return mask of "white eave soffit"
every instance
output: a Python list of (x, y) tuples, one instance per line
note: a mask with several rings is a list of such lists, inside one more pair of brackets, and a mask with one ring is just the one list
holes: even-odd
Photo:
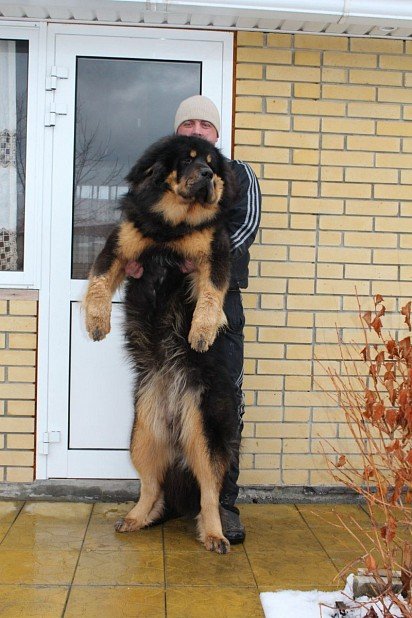
[(206, 28), (238, 30), (301, 32), (330, 34), (365, 35), (408, 38), (412, 36), (412, 0), (316, 0), (207, 0), (29, 0), (4, 2), (0, 0), (0, 19), (41, 19), (58, 21), (136, 24), (161, 26)]

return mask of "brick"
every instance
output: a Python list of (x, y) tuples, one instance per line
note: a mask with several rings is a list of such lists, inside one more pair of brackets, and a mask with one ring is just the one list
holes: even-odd
[(237, 96), (235, 102), (235, 106), (236, 112), (263, 112), (263, 100), (261, 97), (241, 96)]
[(294, 484), (299, 486), (304, 485), (308, 485), (309, 481), (309, 471), (305, 470), (294, 470), (282, 469), (282, 479), (284, 484), (293, 486)]
[(257, 452), (264, 453), (279, 453), (281, 448), (281, 439), (265, 438), (258, 439), (254, 438), (247, 438), (242, 441), (242, 453), (253, 453)]
[(272, 261), (286, 260), (287, 256), (287, 252), (285, 247), (272, 247), (261, 245), (254, 244), (251, 248), (251, 255), (253, 259), (262, 260), (274, 260)]
[(238, 31), (237, 34), (237, 46), (256, 46), (261, 47), (264, 42), (264, 37), (263, 33), (242, 31)]
[(345, 68), (337, 68), (321, 67), (321, 74), (322, 82), (345, 83), (348, 81), (348, 70)]
[(276, 360), (269, 359), (265, 360), (258, 360), (258, 373), (269, 373), (275, 375), (291, 375), (304, 373), (309, 375), (311, 371), (311, 365), (308, 361), (307, 363), (301, 362), (282, 360)]
[(298, 48), (317, 49), (322, 50), (347, 50), (349, 43), (348, 44), (349, 39), (345, 37), (338, 37), (319, 35), (296, 34), (294, 38), (295, 47)]
[(306, 376), (285, 376), (285, 391), (310, 391), (312, 386), (312, 382), (310, 377)]
[(236, 113), (235, 127), (239, 128), (254, 129), (275, 130), (284, 130), (286, 131), (290, 129), (290, 118), (275, 115), (265, 114)]
[(376, 184), (374, 190), (376, 198), (380, 198), (399, 199), (410, 199), (412, 194), (411, 192), (412, 188), (412, 185), (394, 185), (392, 186)]
[(379, 215), (382, 216), (397, 216), (399, 209), (398, 202), (381, 201), (375, 200), (371, 201), (367, 200), (348, 200), (346, 204), (345, 211), (348, 214), (361, 214), (373, 216)]
[(272, 99), (268, 98), (266, 101), (266, 111), (269, 113), (279, 113), (284, 114), (289, 113), (289, 102), (284, 99)]
[(14, 449), (19, 450), (17, 449), (33, 450), (35, 445), (35, 439), (34, 434), (7, 434), (7, 445), (8, 449)]
[(316, 214), (321, 213), (342, 214), (344, 209), (344, 204), (343, 200), (335, 199), (321, 199), (304, 198), (290, 197), (290, 212), (311, 213)]
[(412, 57), (402, 54), (403, 55), (389, 55), (381, 54), (379, 58), (379, 67), (386, 69), (398, 69), (404, 71), (408, 71), (412, 70)]
[(295, 53), (294, 61), (296, 65), (313, 66), (319, 66), (321, 62), (321, 51), (301, 51), (297, 50)]
[(384, 279), (393, 280), (397, 280), (397, 266), (387, 266), (381, 265), (377, 266), (367, 265), (358, 266), (352, 265), (346, 265), (346, 278), (355, 279), (386, 280)]
[(10, 333), (9, 336), (9, 349), (24, 349), (35, 350), (37, 346), (37, 336), (34, 334), (14, 334)]
[(363, 168), (352, 169), (348, 168), (345, 172), (345, 180), (349, 182), (366, 182), (379, 183), (377, 182), (386, 183), (399, 183), (398, 170), (388, 170), (369, 168), (365, 167)]
[(343, 182), (344, 178), (344, 169), (337, 167), (325, 167), (321, 169), (321, 180), (327, 182)]
[(9, 303), (9, 315), (28, 315), (30, 316), (37, 315), (37, 301), (10, 300)]
[(282, 344), (278, 345), (271, 343), (266, 344), (262, 343), (247, 343), (245, 346), (245, 357), (248, 358), (252, 357), (265, 358), (283, 358), (284, 354), (284, 347)]
[(278, 276), (290, 278), (296, 277), (301, 278), (314, 278), (315, 270), (314, 264), (299, 262), (294, 263), (278, 262), (262, 262), (260, 274), (264, 277)]
[(321, 95), (321, 91), (319, 83), (312, 83), (304, 82), (300, 83), (296, 82), (293, 88), (294, 98), (301, 98), (314, 100), (315, 99), (319, 99)]
[(412, 264), (412, 255), (410, 251), (397, 249), (394, 250), (390, 249), (374, 249), (373, 254), (373, 262), (377, 264), (381, 263), (384, 264)]
[(266, 164), (264, 167), (264, 173), (266, 178), (292, 179), (307, 180), (317, 180), (318, 172), (317, 166), (303, 166), (303, 165), (292, 167), (294, 166), (286, 165)]
[(403, 40), (396, 40), (377, 38), (356, 38), (354, 37), (349, 39), (350, 43), (350, 51), (367, 52), (375, 52), (379, 54), (385, 53), (403, 53)]
[(317, 165), (319, 162), (319, 150), (293, 150), (293, 165)]
[(348, 136), (347, 141), (347, 146), (348, 150), (384, 151), (389, 152), (393, 151), (396, 152), (400, 150), (400, 142), (399, 138), (370, 136)]
[(296, 114), (293, 118), (293, 130), (297, 132), (301, 131), (304, 132), (313, 132), (318, 133), (320, 130), (320, 118), (311, 117), (307, 116), (296, 116)]
[(332, 248), (324, 247), (319, 247), (318, 252), (318, 260), (328, 262), (357, 263), (370, 263), (372, 255), (370, 250), (363, 248), (352, 248), (336, 247)]
[(34, 416), (35, 412), (35, 401), (21, 401), (16, 400), (12, 401), (8, 401), (8, 415), (25, 416)]
[(305, 295), (314, 293), (314, 281), (309, 279), (303, 280), (305, 279), (291, 279), (288, 286), (290, 294), (305, 294)]
[(376, 67), (378, 58), (375, 54), (366, 54), (348, 53), (325, 51), (323, 61), (325, 66), (359, 67), (372, 68)]
[(263, 66), (260, 64), (238, 64), (236, 70), (236, 79), (262, 79), (263, 75)]
[(356, 152), (357, 153), (349, 152), (341, 152), (333, 150), (329, 151), (321, 151), (321, 165), (331, 165), (336, 164), (337, 160), (342, 165), (354, 167), (364, 167), (373, 166), (373, 159), (374, 155), (370, 153)]
[(306, 114), (320, 116), (343, 116), (345, 113), (346, 103), (341, 103), (326, 101), (300, 101), (292, 101), (291, 109), (293, 114)]
[(242, 160), (245, 160), (249, 162), (253, 161), (264, 162), (272, 162), (287, 163), (289, 160), (289, 155), (287, 149), (265, 147), (249, 146), (236, 146), (236, 157)]
[(287, 302), (287, 309), (297, 309), (319, 311), (334, 309), (338, 310), (340, 307), (340, 297), (324, 296), (319, 296), (305, 297), (288, 295)]
[(35, 394), (35, 390), (34, 385), (30, 384), (6, 384), (2, 383), (0, 386), (0, 398), (9, 399), (34, 399)]
[(0, 418), (0, 433), (32, 433), (34, 430), (34, 418), (22, 418), (2, 416)]
[(291, 185), (291, 189), (290, 194), (293, 196), (312, 197), (318, 195), (318, 182), (309, 182), (293, 181)]
[(378, 101), (388, 102), (403, 103), (412, 103), (412, 92), (407, 88), (398, 88), (382, 87), (378, 87)]
[(239, 483), (245, 485), (278, 485), (280, 482), (280, 470), (241, 470), (239, 478)]
[(0, 300), (0, 314), (4, 314), (3, 315), (7, 314), (7, 301), (5, 300)]
[(289, 343), (295, 342), (310, 343), (312, 340), (312, 331), (308, 329), (296, 328), (276, 328), (261, 327), (259, 330), (259, 336), (258, 340), (264, 342), (272, 342), (276, 343), (280, 342)]
[(5, 369), (4, 367), (0, 367), (0, 382), (3, 382), (5, 379)]
[(260, 227), (263, 228), (273, 228), (277, 229), (282, 228), (288, 228), (288, 218), (286, 214), (274, 213), (268, 213), (263, 211), (261, 216)]
[(263, 96), (284, 97), (289, 97), (291, 94), (291, 84), (286, 82), (272, 82), (257, 80), (243, 80), (237, 82), (237, 93), (241, 95)]
[(310, 453), (310, 443), (308, 439), (300, 438), (285, 438), (283, 441), (283, 453)]
[[(284, 415), (284, 420), (287, 422), (309, 422), (310, 418), (310, 410), (307, 408), (301, 407), (303, 408), (299, 408), (285, 408)], [(283, 444), (285, 445), (285, 441)]]
[(325, 197), (344, 197), (348, 198), (355, 197), (363, 198), (372, 196), (372, 189), (370, 184), (362, 183), (350, 183), (322, 182), (321, 185), (321, 195)]
[(263, 455), (257, 454), (255, 457), (255, 463), (256, 469), (278, 469), (280, 466), (280, 455)]
[[(294, 312), (288, 311), (287, 318), (287, 327), (309, 327), (313, 326), (313, 314), (308, 312), (308, 313), (303, 312), (299, 311)], [(311, 292), (313, 295), (313, 290)]]
[(292, 45), (292, 37), (290, 34), (282, 33), (267, 33), (267, 47), (284, 47), (289, 49)]
[(304, 437), (309, 437), (309, 425), (301, 423), (279, 423), (275, 424), (271, 423), (258, 423), (256, 426), (256, 438), (265, 437), (286, 437), (290, 438), (297, 437), (299, 438)]
[(286, 359), (312, 359), (312, 349), (311, 345), (288, 345), (286, 349)]
[(401, 233), (407, 230), (411, 229), (410, 225), (411, 218), (401, 217), (403, 218), (377, 217), (376, 219), (375, 228), (377, 232), (397, 232)]
[(5, 317), (0, 317), (0, 330), (7, 332), (11, 331), (16, 332), (36, 332), (36, 319), (31, 317), (18, 317), (9, 316)]
[(34, 366), (36, 360), (36, 356), (34, 351), (9, 350), (0, 350), (0, 365), (30, 365)]
[(401, 114), (401, 106), (381, 103), (376, 104), (368, 103), (348, 103), (348, 116), (372, 118), (400, 118)]
[(317, 280), (324, 278), (338, 278), (342, 279), (344, 274), (343, 269), (343, 265), (338, 263), (329, 263), (331, 262), (323, 263), (318, 260), (317, 271)]
[(8, 372), (8, 378), (9, 382), (28, 382), (32, 383), (35, 382), (36, 375), (36, 371), (34, 367), (9, 367)]
[(361, 100), (376, 101), (376, 88), (371, 86), (349, 85), (336, 85), (324, 84), (322, 87), (322, 99), (336, 99)]
[(245, 48), (241, 47), (237, 51), (237, 62), (244, 62), (261, 63), (270, 64), (290, 64), (292, 59), (292, 54), (290, 50), (268, 49)]
[(322, 149), (341, 149), (343, 152), (344, 144), (344, 136), (340, 135), (326, 134), (322, 134)]
[(322, 121), (322, 132), (327, 133), (341, 133), (358, 135), (359, 134), (367, 134), (371, 135), (375, 133), (375, 125), (374, 121), (345, 118), (341, 118), (337, 119), (333, 118), (324, 118)]
[(319, 135), (312, 135), (308, 133), (290, 132), (285, 132), (265, 131), (264, 142), (266, 146), (291, 147), (314, 149), (319, 147)]
[(319, 234), (319, 245), (339, 246), (342, 244), (342, 240), (343, 236), (340, 232), (332, 232), (320, 231)]
[(14, 451), (2, 450), (0, 453), (0, 465), (13, 466), (33, 466), (34, 462), (34, 453), (26, 451)]
[(274, 326), (278, 325), (283, 326), (285, 322), (285, 317), (283, 313), (270, 311), (254, 310), (246, 310), (245, 313), (246, 317), (246, 321), (248, 325), (270, 325)]
[(396, 122), (386, 121), (377, 121), (377, 135), (394, 135), (402, 137), (412, 135), (412, 127), (410, 122), (404, 122), (400, 121)]
[(266, 71), (266, 80), (275, 80), (289, 82), (294, 82), (298, 81), (305, 82), (313, 82), (318, 83), (320, 80), (320, 69), (318, 68), (287, 66), (267, 66)]
[(0, 333), (0, 348), (4, 348), (5, 347), (5, 343), (6, 339), (5, 338), (5, 334)]
[[(352, 83), (378, 85), (395, 85), (402, 86), (402, 74), (397, 72), (389, 71), (385, 71), (381, 69), (367, 70), (351, 69), (349, 72), (349, 81)], [(335, 79), (330, 81), (336, 81)]]
[(31, 467), (7, 467), (7, 482), (32, 482), (34, 479), (34, 469)]
[(260, 301), (260, 305), (262, 309), (283, 309), (284, 305), (284, 300), (282, 295), (268, 294), (263, 294)]
[(376, 153), (376, 167), (404, 168), (408, 168), (412, 167), (412, 155), (400, 153), (394, 154), (386, 154)]
[[(300, 215), (291, 215), (291, 227), (294, 229), (316, 229), (317, 225), (317, 219), (316, 215), (310, 214), (306, 215), (298, 214)], [(301, 250), (299, 250), (299, 253), (296, 259), (302, 262), (302, 255)], [(303, 258), (303, 261), (305, 261), (305, 258)]]

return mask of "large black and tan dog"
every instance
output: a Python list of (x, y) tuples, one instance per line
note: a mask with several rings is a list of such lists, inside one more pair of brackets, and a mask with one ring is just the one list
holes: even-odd
[[(229, 543), (223, 534), (219, 513), (219, 494), (236, 439), (238, 424), (233, 389), (225, 363), (215, 339), (219, 329), (226, 324), (223, 304), (229, 281), (229, 240), (223, 223), (234, 193), (234, 182), (230, 168), (218, 150), (206, 141), (197, 137), (172, 136), (154, 144), (133, 167), (127, 178), (130, 189), (122, 202), (123, 220), (110, 236), (92, 268), (85, 302), (86, 324), (89, 335), (99, 341), (110, 331), (111, 296), (125, 276), (125, 266), (129, 260), (138, 260), (145, 267), (142, 279), (127, 279), (125, 304), (125, 331), (128, 349), (136, 373), (135, 418), (131, 441), (131, 458), (142, 479), (139, 503), (115, 526), (118, 532), (133, 531), (147, 526), (162, 516), (165, 504), (181, 513), (197, 514), (199, 538), (209, 550), (225, 554), (229, 549)], [(196, 269), (191, 274), (183, 274), (188, 259)]]

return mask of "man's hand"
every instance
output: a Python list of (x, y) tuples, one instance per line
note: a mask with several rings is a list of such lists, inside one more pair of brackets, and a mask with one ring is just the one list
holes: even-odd
[[(130, 260), (126, 265), (125, 270), (126, 276), (132, 277), (138, 279), (140, 279), (143, 275), (144, 270), (142, 265), (138, 261)], [(185, 260), (185, 262), (181, 265), (180, 269), (182, 273), (187, 274), (193, 273), (196, 269), (195, 263), (191, 260)]]

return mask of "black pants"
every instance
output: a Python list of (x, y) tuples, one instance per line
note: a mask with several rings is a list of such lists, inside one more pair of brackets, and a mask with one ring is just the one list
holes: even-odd
[(239, 431), (237, 445), (234, 459), (227, 474), (226, 474), (220, 496), (220, 501), (222, 505), (229, 508), (233, 507), (238, 496), (239, 490), (237, 483), (239, 475), (239, 453), (241, 434), (243, 427), (244, 402), (242, 390), (244, 350), (244, 339), (243, 330), (245, 322), (241, 296), (239, 289), (235, 291), (230, 290), (227, 294), (224, 306), (224, 310), (228, 321), (228, 327), (220, 333), (215, 343), (221, 350), (227, 360), (228, 368), (235, 390), (239, 423)]

